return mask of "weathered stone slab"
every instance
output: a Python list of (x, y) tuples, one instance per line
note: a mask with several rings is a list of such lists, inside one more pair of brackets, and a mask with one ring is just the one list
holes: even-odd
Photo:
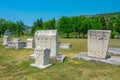
[(43, 69), (48, 67), (52, 65), (51, 63), (50, 65), (50, 49), (42, 48), (39, 46), (38, 45), (35, 49), (35, 55), (36, 55), (35, 59), (35, 63), (30, 65), (30, 66), (39, 68)]
[(34, 39), (27, 39), (27, 43), (26, 41), (27, 45), (27, 47), (25, 48), (34, 49), (35, 45), (34, 43)]
[(8, 45), (8, 43), (10, 40), (11, 39), (7, 36), (3, 36), (3, 45)]
[(58, 48), (62, 49), (71, 50), (72, 48), (72, 44), (70, 43), (60, 43), (60, 47)]
[(78, 59), (89, 61), (100, 62), (101, 62), (114, 65), (120, 65), (120, 57), (114, 56), (109, 57), (111, 56), (109, 56), (105, 59), (100, 58), (102, 59), (93, 57), (88, 56), (88, 53), (84, 52), (80, 52), (82, 53), (78, 54), (73, 58)]
[(89, 30), (88, 33), (88, 56), (94, 57), (97, 58), (106, 58), (106, 57), (108, 54), (108, 49), (110, 37), (111, 31), (109, 30)]
[(21, 41), (21, 39), (19, 38), (12, 38), (12, 41)]
[[(65, 55), (61, 54), (60, 54), (55, 57), (50, 57), (50, 61), (53, 62), (64, 62), (64, 61), (66, 57)], [(32, 59), (35, 59), (36, 55), (35, 56), (35, 52), (34, 50), (34, 54), (33, 54), (29, 56), (31, 60)]]
[(35, 43), (36, 47), (39, 46), (50, 49), (51, 50), (50, 55), (50, 57), (54, 57), (58, 55), (60, 53), (58, 52), (59, 46), (59, 42), (57, 30), (39, 30), (41, 31), (36, 31), (35, 36)]
[(8, 44), (8, 48), (16, 48), (14, 49), (25, 48), (26, 46), (26, 42), (22, 41), (9, 41)]
[(10, 37), (10, 31), (8, 30), (6, 30), (4, 34), (4, 36), (6, 36)]
[(54, 62), (64, 62), (64, 61), (66, 57), (65, 55), (61, 54), (60, 54), (55, 57), (50, 57), (50, 61), (52, 62), (56, 61)]
[[(64, 55), (59, 54), (58, 49), (59, 51), (59, 42), (57, 30), (39, 30), (41, 31), (37, 31), (35, 34), (35, 43), (36, 47), (39, 46), (45, 48), (47, 48), (51, 50), (50, 53), (50, 60), (52, 61), (56, 61), (63, 62), (66, 56)], [(30, 55), (31, 60), (32, 59), (35, 59), (36, 55), (35, 56), (35, 52), (34, 50), (34, 54)]]
[(8, 45), (8, 41), (10, 41), (10, 34), (9, 30), (6, 30), (3, 37), (3, 45)]
[(108, 52), (111, 53), (120, 55), (120, 48), (109, 48)]

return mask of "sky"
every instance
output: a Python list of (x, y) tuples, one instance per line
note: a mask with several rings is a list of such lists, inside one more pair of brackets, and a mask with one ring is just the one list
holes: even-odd
[(68, 17), (72, 16), (87, 15), (93, 15), (102, 13), (119, 12), (120, 12), (120, 0), (0, 0), (0, 18), (2, 18), (13, 21), (13, 22), (20, 21), (20, 20), (24, 22), (24, 24), (29, 25), (27, 26), (32, 26), (34, 21), (36, 21), (38, 19), (42, 18), (44, 22), (50, 20), (52, 20), (54, 18), (57, 20), (63, 16), (68, 16)]

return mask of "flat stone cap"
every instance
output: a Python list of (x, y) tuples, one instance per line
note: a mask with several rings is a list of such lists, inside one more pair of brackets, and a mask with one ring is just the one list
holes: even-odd
[(111, 32), (111, 30), (88, 30), (88, 32)]
[(26, 40), (28, 41), (33, 41), (35, 39), (30, 38), (28, 39)]
[(42, 36), (46, 35), (50, 36), (48, 35), (57, 35), (57, 30), (39, 30), (35, 32), (35, 35), (42, 35)]

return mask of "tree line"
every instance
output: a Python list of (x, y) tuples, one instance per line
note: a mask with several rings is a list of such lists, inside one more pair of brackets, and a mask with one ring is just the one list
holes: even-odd
[(81, 38), (79, 37), (85, 38), (87, 35), (87, 31), (90, 30), (110, 30), (112, 31), (111, 36), (112, 38), (116, 37), (114, 36), (120, 34), (120, 13), (110, 13), (108, 14), (102, 14), (96, 15), (84, 16), (86, 15), (82, 16), (75, 16), (71, 17), (63, 16), (58, 20), (55, 20), (53, 17), (53, 19), (43, 23), (42, 19), (36, 19), (38, 20), (34, 22), (32, 29), (32, 31), (33, 35), (35, 31), (38, 30), (53, 29), (57, 29), (61, 37), (68, 37), (66, 38), (72, 37)]
[(12, 22), (12, 21), (1, 18), (0, 19), (0, 37), (4, 35), (6, 29), (7, 30), (8, 30), (12, 33), (19, 37), (22, 35), (24, 35), (25, 26), (23, 22), (21, 21)]
[[(35, 21), (34, 22), (31, 28), (31, 34), (34, 35), (34, 33), (38, 30), (52, 30), (57, 29), (59, 33), (60, 36), (63, 37), (68, 37), (66, 38), (73, 37), (80, 38), (80, 37), (84, 38), (87, 37), (87, 31), (90, 30), (111, 30), (112, 32), (111, 37), (114, 38), (116, 34), (117, 35), (120, 34), (120, 12), (116, 13), (109, 13), (93, 15), (89, 15), (85, 16), (87, 15), (75, 16), (71, 17), (63, 16), (59, 19), (57, 20), (56, 21), (54, 17), (52, 20), (51, 20), (44, 22), (43, 22), (42, 18), (38, 19)], [(25, 34), (25, 29), (27, 29), (25, 24), (21, 21), (11, 22), (13, 21), (7, 20), (0, 18), (0, 36), (4, 34), (5, 30), (10, 30), (11, 32), (16, 34), (16, 36), (20, 36)]]

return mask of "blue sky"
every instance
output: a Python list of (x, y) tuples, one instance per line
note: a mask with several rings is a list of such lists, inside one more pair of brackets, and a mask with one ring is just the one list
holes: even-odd
[(44, 21), (51, 20), (53, 18), (58, 19), (63, 16), (72, 16), (87, 15), (91, 15), (103, 13), (116, 12), (120, 12), (120, 0), (0, 0), (0, 18), (4, 18), (8, 20), (17, 21), (21, 20), (27, 25), (32, 26), (34, 21), (40, 18), (44, 19), (42, 20)]

